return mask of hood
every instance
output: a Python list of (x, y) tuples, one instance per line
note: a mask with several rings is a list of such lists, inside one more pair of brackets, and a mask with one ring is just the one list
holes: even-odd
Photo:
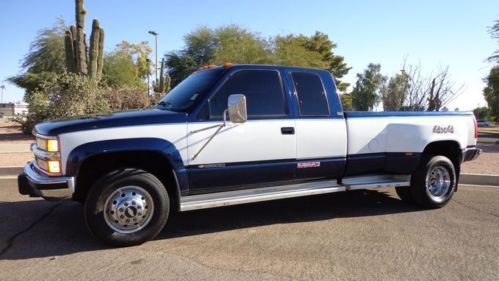
[(35, 126), (35, 131), (41, 135), (54, 136), (61, 134), (85, 130), (91, 130), (109, 128), (146, 125), (176, 123), (186, 123), (186, 114), (168, 111), (163, 109), (149, 109), (147, 110), (120, 112), (104, 115), (57, 121), (52, 121), (41, 123)]

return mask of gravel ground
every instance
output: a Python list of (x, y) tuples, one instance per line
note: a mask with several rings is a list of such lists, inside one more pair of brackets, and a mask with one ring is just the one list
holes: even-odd
[(462, 164), (462, 173), (481, 174), (492, 174), (499, 175), (499, 144), (479, 143), (478, 147), (482, 149), (483, 151), (479, 157), (479, 158), (473, 161), (466, 162)]

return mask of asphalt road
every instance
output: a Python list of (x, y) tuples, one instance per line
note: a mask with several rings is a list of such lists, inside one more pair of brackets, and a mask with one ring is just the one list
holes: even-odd
[(439, 210), (423, 210), (402, 203), (392, 191), (368, 191), (332, 194), (190, 212), (176, 215), (158, 238), (141, 246), (125, 248), (107, 248), (90, 237), (84, 226), (81, 205), (71, 201), (51, 202), (23, 197), (17, 194), (15, 180), (0, 180), (0, 280), (245, 280), (499, 280), (499, 187), (462, 186), (450, 204)]

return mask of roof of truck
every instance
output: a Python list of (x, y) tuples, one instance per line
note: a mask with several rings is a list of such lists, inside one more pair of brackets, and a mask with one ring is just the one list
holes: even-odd
[(292, 70), (307, 71), (320, 72), (325, 72), (329, 73), (330, 72), (325, 69), (313, 68), (308, 67), (290, 66), (277, 65), (263, 64), (239, 64), (225, 63), (222, 65), (209, 65), (201, 67), (198, 71), (200, 71), (217, 68), (231, 68), (258, 69), (269, 69)]

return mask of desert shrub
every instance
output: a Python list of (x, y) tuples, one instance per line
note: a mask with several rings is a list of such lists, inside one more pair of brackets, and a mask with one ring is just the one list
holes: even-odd
[(104, 97), (107, 101), (110, 107), (110, 110), (115, 111), (134, 109), (140, 109), (148, 107), (151, 105), (151, 99), (148, 94), (146, 89), (142, 89), (138, 87), (122, 87), (120, 88), (107, 88), (104, 92)]
[(74, 74), (60, 74), (56, 79), (49, 81), (30, 94), (26, 99), (28, 103), (29, 114), (14, 120), (20, 123), (24, 133), (30, 133), (36, 124), (48, 120), (61, 119), (79, 116), (105, 113), (109, 112), (110, 108), (109, 104), (104, 95), (104, 91), (95, 80), (88, 79), (87, 77)]

